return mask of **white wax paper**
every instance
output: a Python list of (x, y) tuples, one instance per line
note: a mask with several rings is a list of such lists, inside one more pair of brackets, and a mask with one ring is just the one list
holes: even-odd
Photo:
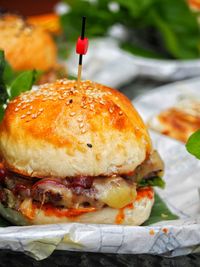
[[(79, 251), (104, 252), (111, 253), (129, 253), (138, 254), (143, 253), (159, 255), (163, 254), (167, 256), (177, 256), (200, 251), (200, 231), (199, 194), (198, 189), (200, 186), (200, 162), (186, 151), (185, 146), (179, 142), (153, 132), (151, 134), (155, 148), (158, 149), (165, 162), (166, 168), (164, 178), (166, 182), (166, 190), (157, 190), (172, 212), (178, 215), (181, 219), (172, 221), (163, 221), (150, 226), (137, 226), (103, 225), (81, 224), (75, 223), (37, 226), (17, 227), (10, 227), (0, 228), (0, 249), (11, 249), (17, 251), (21, 251), (39, 260), (46, 258), (56, 249)], [(151, 115), (160, 109), (173, 104), (179, 97), (194, 96), (199, 94), (200, 80), (196, 80), (166, 86), (151, 92), (133, 101), (135, 105), (145, 120)]]

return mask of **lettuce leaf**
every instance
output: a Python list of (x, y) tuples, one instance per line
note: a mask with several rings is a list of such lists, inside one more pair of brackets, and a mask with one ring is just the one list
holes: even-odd
[(189, 153), (193, 155), (197, 158), (200, 159), (200, 130), (198, 130), (190, 136), (186, 144), (186, 148)]
[(174, 220), (179, 219), (179, 217), (171, 212), (167, 206), (157, 193), (155, 193), (155, 200), (154, 205), (152, 209), (151, 214), (149, 218), (143, 225), (143, 226), (147, 226), (161, 221), (170, 220)]
[(159, 187), (163, 189), (165, 188), (165, 181), (160, 177), (151, 177), (153, 178), (143, 179), (141, 180), (138, 185), (140, 187), (151, 186), (155, 187)]

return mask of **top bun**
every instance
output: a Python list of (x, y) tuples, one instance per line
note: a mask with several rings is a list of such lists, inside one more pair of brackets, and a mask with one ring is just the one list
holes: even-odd
[(22, 19), (20, 17), (13, 15), (5, 15), (0, 17), (0, 49), (4, 50), (6, 58), (11, 65), (15, 70), (37, 69), (41, 70), (46, 71), (52, 68), (56, 65), (56, 59), (57, 53), (55, 44), (49, 33), (42, 29), (42, 28), (29, 25)]
[(60, 178), (80, 176), (108, 176), (114, 174), (128, 174), (138, 167), (152, 151), (150, 138), (145, 125), (137, 112), (127, 98), (116, 90), (107, 87), (90, 81), (82, 81), (79, 88), (76, 81), (66, 80), (59, 80), (54, 83), (41, 85), (37, 91), (32, 91), (24, 93), (9, 103), (3, 120), (0, 126), (0, 152), (6, 166), (11, 170), (20, 174), (35, 177), (56, 177)]

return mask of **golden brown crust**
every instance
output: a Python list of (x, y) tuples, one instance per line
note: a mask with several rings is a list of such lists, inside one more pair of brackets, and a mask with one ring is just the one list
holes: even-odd
[(32, 26), (27, 24), (24, 20), (17, 16), (12, 15), (0, 16), (0, 49), (5, 51), (6, 58), (14, 69), (16, 70), (37, 69), (41, 70), (46, 71), (52, 68), (56, 65), (56, 53), (57, 55), (56, 47), (49, 33), (39, 27)]
[[(128, 99), (116, 90), (107, 87), (90, 81), (81, 82), (81, 86), (78, 90), (76, 81), (60, 80), (54, 83), (42, 85), (38, 91), (25, 93), (10, 102), (6, 110), (4, 119), (0, 127), (1, 152), (5, 160), (6, 146), (14, 142), (13, 150), (17, 143), (22, 143), (33, 150), (35, 146), (40, 147), (44, 150), (46, 143), (57, 149), (64, 149), (66, 154), (69, 156), (77, 158), (77, 153), (84, 155), (91, 158), (96, 165), (100, 164), (104, 160), (113, 160), (112, 166), (117, 165), (120, 169), (125, 161), (136, 164), (140, 164), (151, 151), (151, 141), (145, 126), (142, 120)], [(17, 165), (10, 163), (7, 157), (6, 163), (14, 170), (18, 169)], [(119, 154), (122, 158), (113, 159), (112, 153)], [(27, 174), (27, 170), (21, 167), (20, 173)], [(105, 155), (104, 146), (107, 151), (110, 149), (109, 155)], [(137, 155), (132, 160), (133, 154), (133, 149)], [(44, 176), (37, 171), (37, 175)], [(87, 173), (90, 175), (95, 175), (95, 173)]]

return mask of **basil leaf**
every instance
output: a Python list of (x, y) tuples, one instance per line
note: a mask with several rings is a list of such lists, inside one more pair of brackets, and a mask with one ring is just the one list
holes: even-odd
[(143, 179), (139, 182), (138, 186), (141, 187), (151, 186), (156, 187), (156, 186), (161, 188), (164, 189), (165, 187), (165, 181), (160, 177), (151, 177), (153, 178)]
[(4, 53), (1, 49), (0, 51), (0, 104), (3, 105), (6, 101), (8, 97), (8, 95), (6, 85), (4, 80), (4, 76), (5, 68), (6, 64), (4, 56)]
[(17, 96), (23, 92), (30, 90), (35, 81), (37, 76), (37, 71), (35, 70), (31, 70), (33, 71), (25, 71), (20, 74), (11, 84), (10, 88), (9, 89), (9, 98), (12, 99)]
[(15, 77), (16, 75), (16, 74), (13, 70), (9, 63), (6, 61), (5, 62), (5, 66), (3, 75), (3, 79), (6, 85), (12, 84), (11, 83)]
[(151, 214), (149, 218), (143, 225), (144, 226), (150, 225), (156, 223), (160, 221), (171, 220), (175, 220), (179, 218), (179, 217), (171, 212), (168, 208), (164, 202), (156, 192), (155, 194), (155, 201), (152, 209)]
[(195, 156), (196, 158), (200, 159), (200, 130), (197, 131), (190, 136), (187, 142), (186, 147), (187, 151), (191, 154)]
[(12, 224), (6, 220), (4, 218), (0, 217), (0, 227), (5, 227), (13, 225)]

